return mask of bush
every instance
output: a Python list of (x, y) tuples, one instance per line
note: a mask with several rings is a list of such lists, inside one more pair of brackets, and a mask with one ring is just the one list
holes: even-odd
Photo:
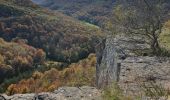
[(104, 89), (103, 92), (103, 99), (106, 100), (134, 100), (130, 97), (127, 97), (123, 95), (123, 91), (121, 90), (117, 84), (118, 83), (114, 83)]
[(147, 96), (155, 100), (159, 100), (159, 98), (163, 97), (168, 98), (168, 97), (170, 93), (170, 91), (165, 89), (165, 88), (160, 85), (159, 85), (154, 82), (150, 81), (150, 82), (147, 83), (149, 84), (143, 83), (141, 86), (142, 88), (146, 96)]
[(161, 47), (163, 48), (159, 49), (161, 50), (156, 53), (157, 56), (166, 57), (170, 57), (170, 51), (165, 48)]

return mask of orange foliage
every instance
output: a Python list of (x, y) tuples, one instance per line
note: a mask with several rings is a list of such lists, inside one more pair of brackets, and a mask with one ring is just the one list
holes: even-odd
[(46, 55), (44, 51), (42, 49), (38, 49), (35, 54), (35, 59), (34, 59), (36, 63), (38, 63), (42, 64), (45, 60)]
[(165, 28), (170, 28), (170, 20), (165, 23)]
[[(50, 70), (43, 73), (35, 71), (31, 78), (27, 79), (24, 79), (17, 83), (18, 84), (13, 84), (8, 87), (7, 92), (10, 95), (17, 93), (34, 92), (41, 92), (52, 91), (58, 88), (58, 87), (65, 86), (75, 86), (90, 85), (94, 86), (95, 74), (95, 70), (96, 58), (94, 54), (90, 54), (88, 58), (81, 61), (77, 63), (72, 63), (74, 64), (69, 65), (69, 67), (61, 71), (58, 70), (53, 68)], [(26, 89), (29, 88), (29, 90)]]
[(11, 76), (16, 75), (21, 72), (27, 71), (34, 68), (34, 64), (39, 64), (43, 63), (43, 62), (45, 58), (45, 53), (40, 49), (36, 49), (23, 43), (7, 42), (5, 42), (1, 37), (0, 40), (0, 83), (4, 81), (2, 80), (5, 78), (13, 77)]
[[(53, 60), (63, 62), (71, 63), (76, 62), (83, 58), (86, 58), (90, 53), (94, 53), (94, 46), (102, 34), (100, 28), (80, 22), (59, 12), (54, 13), (49, 10), (38, 7), (34, 7), (35, 5), (29, 0), (1, 0), (7, 3), (0, 2), (0, 4), (6, 7), (7, 11), (8, 18), (5, 19), (0, 22), (0, 33), (2, 37), (6, 40), (12, 40), (16, 38), (24, 39), (28, 40), (28, 44), (29, 44), (37, 48), (40, 48), (47, 52), (47, 57)], [(1, 14), (2, 13), (6, 15), (6, 12), (4, 13), (0, 10)], [(12, 13), (16, 13), (17, 17), (13, 17), (16, 16)], [(10, 3), (10, 5), (6, 4)], [(33, 12), (29, 12), (32, 11), (33, 9)], [(95, 39), (90, 39), (93, 38)]]

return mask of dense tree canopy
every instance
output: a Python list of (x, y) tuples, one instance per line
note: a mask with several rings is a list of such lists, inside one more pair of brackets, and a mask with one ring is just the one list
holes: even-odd
[(34, 69), (36, 64), (43, 64), (45, 59), (45, 55), (44, 51), (40, 49), (36, 49), (23, 43), (19, 42), (19, 40), (14, 42), (7, 42), (0, 38), (0, 84), (5, 78), (9, 78), (17, 75), (22, 72), (28, 71), (29, 70)]

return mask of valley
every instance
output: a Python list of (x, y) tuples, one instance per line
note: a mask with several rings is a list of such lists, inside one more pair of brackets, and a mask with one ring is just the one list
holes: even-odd
[(169, 91), (170, 85), (169, 73), (170, 71), (170, 50), (170, 39), (169, 35), (170, 31), (170, 25), (169, 8), (170, 2), (166, 0), (161, 1), (157, 0), (152, 0), (148, 1), (142, 0), (138, 1), (132, 0), (128, 1), (120, 0), (0, 0), (0, 99), (4, 100), (8, 99), (15, 100), (30, 100), (34, 99), (39, 100), (92, 100), (168, 100), (170, 95)]

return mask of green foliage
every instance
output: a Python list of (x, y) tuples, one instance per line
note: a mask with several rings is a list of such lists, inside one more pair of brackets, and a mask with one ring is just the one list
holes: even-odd
[[(24, 72), (29, 70), (34, 69), (34, 65), (37, 64), (43, 64), (43, 63), (45, 59), (45, 53), (41, 50), (36, 49), (23, 43), (9, 42), (4, 41), (1, 37), (0, 42), (0, 84), (6, 78), (10, 78), (17, 75), (21, 72)], [(38, 57), (38, 61), (37, 59)]]
[(1, 17), (5, 17), (14, 16), (19, 16), (23, 14), (24, 12), (21, 11), (12, 7), (11, 7), (5, 5), (1, 5), (0, 3), (0, 13)]
[[(56, 10), (64, 13), (70, 16), (80, 20), (87, 23), (84, 24), (87, 24), (91, 26), (91, 27), (95, 27), (99, 26), (104, 28), (106, 23), (111, 19), (113, 5), (114, 1), (112, 0), (76, 0), (76, 2), (73, 0), (74, 1), (60, 0), (47, 0), (49, 1), (44, 1), (44, 4), (41, 6), (45, 6), (48, 7), (53, 10)], [(93, 26), (96, 25), (98, 26)], [(59, 2), (61, 3), (58, 3)], [(95, 25), (92, 25), (93, 24)]]
[(103, 99), (106, 100), (134, 100), (130, 97), (127, 97), (123, 95), (123, 91), (121, 90), (117, 84), (118, 83), (114, 83), (104, 89), (103, 92)]
[[(59, 62), (47, 61), (43, 64), (45, 65), (37, 65), (37, 63), (34, 67), (34, 69), (29, 69), (29, 70), (24, 72), (20, 72), (17, 76), (13, 76), (9, 78), (4, 79), (3, 83), (0, 84), (0, 93), (4, 93), (10, 85), (18, 82), (24, 79), (29, 79), (30, 77), (37, 78), (35, 79), (40, 78), (39, 75), (40, 77), (39, 73), (44, 73), (44, 72), (53, 68), (60, 70), (63, 69), (69, 65), (67, 64)], [(50, 91), (51, 89), (55, 89), (52, 87), (56, 87), (53, 85), (51, 87)], [(24, 90), (23, 88), (23, 93), (25, 93)], [(26, 88), (27, 90), (27, 87), (23, 87)], [(13, 73), (8, 73), (11, 74)]]
[(27, 78), (31, 77), (33, 71), (31, 70), (29, 71), (25, 71), (27, 72), (20, 73), (16, 76), (14, 76), (11, 78), (7, 78), (3, 81), (4, 82), (0, 84), (0, 93), (4, 93), (6, 91), (7, 87), (13, 83), (16, 83), (21, 80), (25, 78)]
[(156, 54), (157, 56), (164, 57), (170, 57), (170, 51), (163, 47), (161, 48), (160, 49)]
[(150, 97), (156, 100), (157, 100), (161, 97), (165, 97), (168, 98), (170, 92), (160, 85), (157, 84), (151, 81), (152, 82), (150, 82), (147, 84), (145, 84), (145, 83), (141, 85), (142, 88), (146, 96)]
[(51, 68), (50, 70), (42, 72), (38, 71), (33, 72), (30, 78), (25, 78), (14, 84), (12, 84), (7, 88), (6, 93), (10, 95), (17, 93), (34, 92), (41, 92), (52, 91), (62, 86), (81, 86), (85, 85), (94, 86), (94, 82), (95, 78), (94, 79), (95, 71), (96, 58), (94, 54), (92, 54), (86, 59), (82, 60), (77, 63), (74, 63), (68, 66), (69, 67), (62, 70), (58, 70), (54, 68)]
[[(146, 45), (147, 44), (149, 45), (151, 50), (152, 50), (152, 54), (156, 55), (160, 53), (161, 52), (160, 47), (161, 47), (160, 45), (159, 38), (161, 34), (163, 29), (163, 25), (166, 21), (168, 16), (169, 7), (164, 5), (169, 5), (169, 2), (165, 0), (161, 2), (159, 1), (161, 0), (148, 0), (150, 1), (142, 0), (138, 1), (134, 0), (130, 1), (126, 1), (120, 0), (121, 1), (117, 1), (117, 5), (115, 7), (114, 12), (114, 16), (113, 20), (116, 27), (117, 24), (119, 27), (120, 28), (116, 29), (122, 33), (125, 33), (134, 37), (142, 37), (142, 41), (143, 39)], [(136, 41), (140, 41), (140, 38), (136, 38)]]
[[(0, 2), (0, 5), (7, 7), (5, 9), (10, 12), (11, 10), (8, 9), (17, 9), (17, 13), (19, 11), (25, 12), (24, 13), (24, 14), (16, 16), (12, 13), (9, 15), (7, 19), (3, 20), (1, 20), (0, 27), (0, 36), (6, 40), (8, 41), (12, 40), (16, 40), (16, 38), (25, 39), (28, 43), (30, 45), (34, 46), (34, 47), (43, 49), (46, 53), (49, 59), (57, 61), (70, 63), (79, 61), (81, 59), (86, 57), (91, 53), (95, 52), (94, 49), (95, 46), (98, 41), (95, 40), (98, 40), (100, 36), (101, 38), (101, 30), (97, 27), (95, 27), (91, 25), (80, 22), (70, 17), (64, 15), (58, 12), (54, 13), (52, 11), (38, 7), (33, 4), (31, 4), (29, 0), (14, 0), (10, 1), (10, 0), (7, 1), (3, 0), (3, 2)], [(24, 2), (28, 2), (28, 6), (24, 6)], [(16, 11), (11, 11), (15, 13)], [(91, 39), (91, 38), (95, 38), (96, 39)]]

